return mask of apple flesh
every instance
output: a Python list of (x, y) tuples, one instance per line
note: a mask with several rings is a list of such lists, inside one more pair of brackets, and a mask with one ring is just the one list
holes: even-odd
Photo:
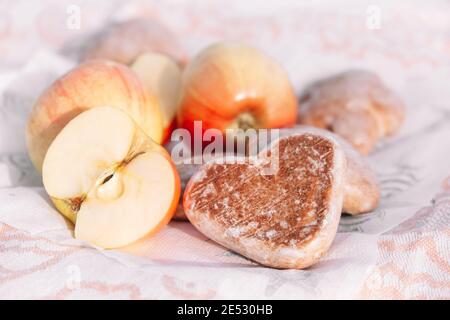
[(179, 104), (181, 89), (181, 77), (182, 73), (180, 68), (175, 61), (164, 55), (156, 53), (145, 53), (138, 57), (130, 67), (139, 77), (148, 93), (155, 96), (161, 108), (163, 125), (163, 141), (166, 142), (169, 138), (172, 131), (175, 126), (175, 119)]
[(104, 248), (114, 248), (124, 246), (158, 230), (170, 220), (176, 208), (180, 193), (180, 185), (178, 173), (165, 149), (151, 140), (126, 113), (117, 108), (109, 107), (97, 107), (81, 113), (65, 126), (50, 145), (43, 164), (43, 177), (44, 187), (60, 212), (75, 223), (75, 237)]
[(48, 148), (57, 135), (68, 122), (85, 110), (100, 106), (108, 106), (118, 108), (124, 111), (141, 127), (145, 134), (152, 138), (156, 143), (161, 143), (163, 133), (161, 112), (157, 100), (146, 91), (137, 75), (126, 66), (107, 60), (94, 60), (81, 64), (54, 82), (39, 98), (33, 108), (28, 121), (26, 134), (28, 151), (31, 159), (37, 170), (41, 171), (44, 158)]
[(224, 133), (226, 129), (273, 128), (289, 127), (295, 124), (297, 112), (297, 100), (287, 74), (282, 67), (266, 55), (255, 49), (244, 45), (228, 43), (219, 43), (206, 48), (191, 61), (183, 72), (183, 91), (177, 118), (178, 126), (194, 132), (194, 121), (202, 121), (203, 131), (213, 128), (218, 129)]

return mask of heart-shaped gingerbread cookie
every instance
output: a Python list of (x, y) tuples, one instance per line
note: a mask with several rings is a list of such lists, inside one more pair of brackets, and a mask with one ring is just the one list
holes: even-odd
[[(281, 138), (272, 143), (268, 152), (262, 151), (258, 159), (246, 158), (246, 163), (235, 163), (242, 158), (228, 158), (216, 159), (204, 165), (189, 181), (184, 196), (184, 207), (187, 217), (197, 229), (211, 239), (230, 249), (264, 265), (277, 268), (305, 268), (312, 265), (327, 251), (335, 236), (342, 208), (344, 179), (346, 164), (345, 156), (341, 148), (334, 140), (318, 135), (306, 133)], [(277, 162), (277, 170), (267, 170), (268, 166), (273, 166), (273, 161)]]
[[(292, 128), (278, 130), (281, 136), (286, 136), (304, 133), (310, 133), (315, 134), (333, 139), (339, 143), (346, 156), (347, 162), (346, 178), (344, 190), (344, 199), (342, 211), (347, 214), (356, 215), (372, 211), (377, 207), (380, 197), (380, 188), (375, 174), (369, 166), (365, 157), (358, 152), (351, 144), (341, 137), (329, 131), (314, 127), (298, 125)], [(187, 184), (190, 179), (197, 171), (201, 169), (202, 156), (191, 157), (185, 164), (182, 160), (175, 163), (180, 176), (182, 190), (184, 191)], [(174, 219), (181, 220), (187, 220), (182, 204), (182, 197), (180, 203), (174, 216)]]

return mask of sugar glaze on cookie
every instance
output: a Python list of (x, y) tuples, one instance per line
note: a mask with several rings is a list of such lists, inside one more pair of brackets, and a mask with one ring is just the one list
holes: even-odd
[(335, 236), (343, 202), (343, 178), (345, 170), (345, 157), (339, 146), (331, 140), (317, 135), (309, 134), (301, 134), (282, 138), (275, 142), (279, 148), (271, 148), (272, 152), (279, 152), (279, 169), (275, 175), (264, 175), (261, 170), (268, 164), (264, 160), (259, 164), (221, 164), (216, 161), (207, 164), (191, 178), (185, 193), (184, 206), (186, 214), (193, 225), (208, 237), (228, 248), (264, 265), (279, 268), (304, 268), (313, 264), (326, 252)]

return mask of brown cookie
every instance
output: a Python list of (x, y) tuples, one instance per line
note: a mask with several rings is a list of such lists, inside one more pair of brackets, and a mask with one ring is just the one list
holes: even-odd
[[(229, 159), (216, 159), (206, 164), (191, 178), (184, 195), (184, 209), (191, 223), (201, 232), (214, 241), (263, 265), (278, 268), (305, 268), (315, 263), (329, 248), (335, 236), (342, 208), (346, 160), (340, 146), (330, 139), (315, 134), (301, 134), (281, 138), (270, 145), (269, 155), (260, 154), (258, 159), (241, 158), (252, 161), (231, 164)], [(277, 161), (267, 159), (278, 159), (278, 169), (268, 174), (266, 170)]]
[(156, 52), (165, 54), (177, 61), (181, 63), (184, 58), (181, 54), (181, 50), (179, 45), (176, 41), (176, 37), (164, 26), (160, 23), (154, 20), (141, 18), (137, 18), (121, 22), (113, 23), (92, 36), (81, 51), (80, 60), (83, 61), (93, 59), (109, 59), (124, 64), (129, 65), (141, 54), (148, 52)]
[[(345, 176), (344, 199), (342, 212), (354, 215), (372, 211), (377, 207), (380, 197), (380, 190), (378, 182), (374, 173), (369, 166), (366, 160), (352, 145), (342, 138), (332, 132), (309, 126), (297, 126), (293, 128), (280, 130), (280, 136), (286, 136), (304, 133), (309, 133), (324, 136), (335, 140), (342, 148), (347, 160), (347, 167)], [(190, 159), (184, 163), (180, 161), (175, 163), (180, 176), (182, 190), (184, 190), (189, 180), (202, 166), (200, 157)], [(174, 216), (175, 220), (187, 220), (182, 205), (182, 199), (180, 199), (180, 203)]]
[(404, 119), (404, 106), (402, 102), (391, 90), (387, 88), (378, 76), (372, 72), (360, 70), (354, 70), (341, 73), (314, 83), (305, 90), (300, 99), (298, 118), (297, 122), (301, 124), (310, 125), (332, 131), (349, 141), (355, 148), (363, 154), (369, 154), (379, 139), (392, 134), (400, 127)]

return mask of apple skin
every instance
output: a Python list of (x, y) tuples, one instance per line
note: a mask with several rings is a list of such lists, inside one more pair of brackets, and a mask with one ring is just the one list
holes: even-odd
[(255, 49), (244, 45), (229, 43), (218, 43), (208, 47), (198, 54), (187, 66), (183, 74), (183, 88), (181, 101), (177, 117), (178, 127), (186, 128), (193, 133), (194, 121), (202, 121), (203, 131), (212, 128), (218, 129), (222, 132), (229, 128), (253, 129), (290, 127), (295, 124), (297, 113), (297, 100), (292, 86), (284, 69), (269, 57)]
[(119, 108), (131, 116), (147, 135), (158, 143), (162, 142), (163, 134), (162, 115), (156, 99), (147, 93), (137, 76), (126, 66), (107, 60), (92, 60), (79, 65), (57, 80), (39, 97), (30, 114), (26, 130), (26, 138), (29, 155), (36, 169), (41, 173), (44, 157), (51, 143), (64, 126), (72, 119), (85, 110), (99, 106), (109, 106)]
[(54, 205), (59, 212), (68, 219), (74, 224), (75, 224), (76, 220), (76, 213), (70, 206), (66, 201), (59, 199), (51, 197), (50, 198)]

